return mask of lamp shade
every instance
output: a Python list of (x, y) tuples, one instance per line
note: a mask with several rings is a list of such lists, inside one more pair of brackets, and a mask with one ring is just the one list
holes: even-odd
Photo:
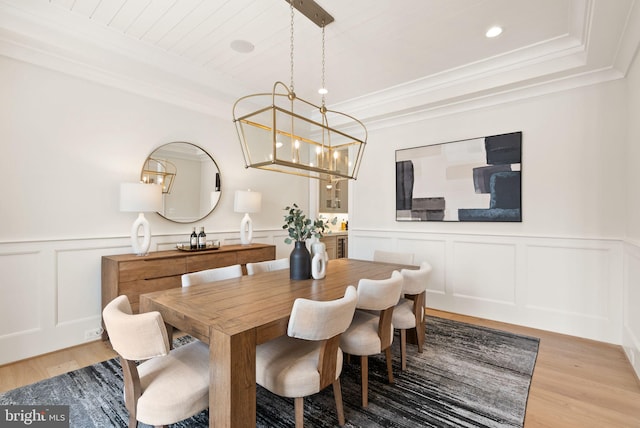
[(120, 190), (120, 211), (127, 212), (156, 212), (162, 210), (162, 186), (158, 185), (141, 183), (121, 183)]
[(235, 192), (234, 207), (234, 211), (240, 213), (253, 213), (261, 211), (261, 193), (257, 192), (247, 191), (241, 191), (239, 190)]

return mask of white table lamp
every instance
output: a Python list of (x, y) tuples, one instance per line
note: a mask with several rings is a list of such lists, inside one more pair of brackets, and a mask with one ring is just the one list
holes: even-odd
[[(161, 211), (162, 207), (162, 185), (139, 183), (121, 183), (120, 190), (120, 211), (125, 212), (138, 212), (139, 214), (132, 226), (131, 231), (131, 241), (134, 253), (140, 256), (148, 254), (151, 237), (150, 224), (144, 216), (144, 212), (154, 212)], [(138, 233), (141, 226), (143, 230), (142, 242), (139, 241)]]
[(248, 190), (246, 191), (235, 191), (234, 207), (234, 211), (240, 213), (245, 213), (240, 225), (240, 240), (242, 245), (246, 245), (251, 244), (253, 232), (252, 221), (249, 215), (249, 213), (259, 212), (261, 208), (261, 193)]

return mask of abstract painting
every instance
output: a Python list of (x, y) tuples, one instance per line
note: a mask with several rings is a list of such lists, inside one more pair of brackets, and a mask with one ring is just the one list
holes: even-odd
[(396, 150), (396, 221), (457, 221), (490, 222), (522, 222), (521, 179), (522, 147), (522, 131), (504, 134), (405, 149)]

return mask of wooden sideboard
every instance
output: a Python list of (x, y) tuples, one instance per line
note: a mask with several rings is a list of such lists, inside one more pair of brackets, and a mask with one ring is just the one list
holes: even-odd
[(137, 256), (133, 254), (102, 256), (102, 308), (117, 296), (124, 294), (128, 296), (134, 313), (138, 313), (139, 307), (139, 296), (145, 293), (167, 289), (181, 287), (181, 274), (237, 264), (241, 264), (246, 274), (245, 264), (249, 262), (257, 262), (275, 259), (275, 246), (264, 244), (222, 246), (218, 249), (193, 252), (177, 250), (153, 252), (145, 256)]

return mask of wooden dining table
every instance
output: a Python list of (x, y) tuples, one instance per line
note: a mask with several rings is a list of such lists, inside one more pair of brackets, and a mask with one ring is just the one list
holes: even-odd
[(209, 283), (149, 293), (140, 296), (140, 312), (159, 311), (165, 323), (210, 345), (210, 372), (209, 427), (256, 427), (256, 346), (267, 341), (286, 334), (288, 322), (294, 300), (300, 298), (325, 301), (342, 297), (348, 285), (357, 286), (360, 278), (383, 279), (390, 277), (391, 272), (408, 266), (352, 259), (335, 259), (328, 262), (325, 279), (291, 280), (287, 269)]

